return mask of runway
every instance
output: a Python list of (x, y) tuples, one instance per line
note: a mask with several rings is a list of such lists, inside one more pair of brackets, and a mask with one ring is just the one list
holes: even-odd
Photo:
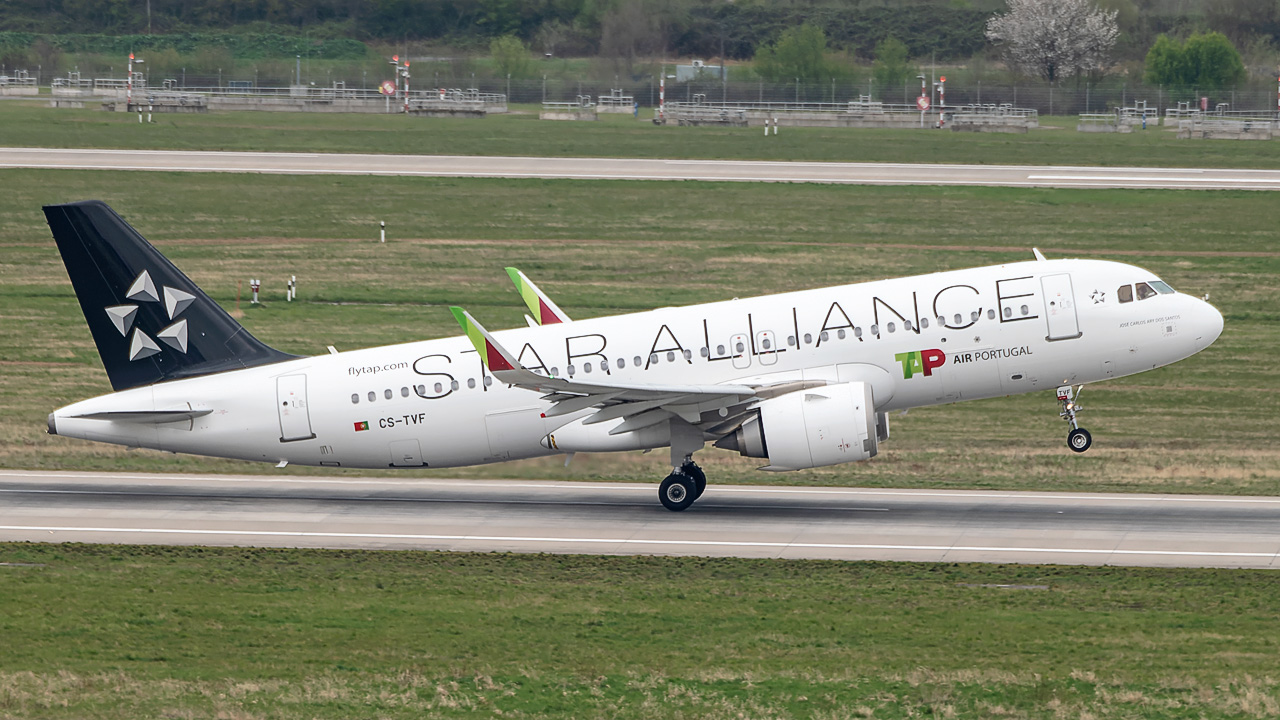
[(1280, 170), (1248, 170), (1197, 168), (1114, 168), (1092, 167), (737, 161), (652, 159), (442, 156), (64, 149), (0, 148), (0, 168), (132, 170), (141, 171), (508, 178), (731, 181), (740, 182), (800, 182), (834, 184), (985, 186), (1083, 188), (1280, 190)]
[(173, 475), (0, 471), (0, 541), (65, 542), (569, 553), (1147, 566), (1280, 568), (1280, 498), (1173, 495), (1138, 495), (740, 486), (711, 485), (698, 503), (683, 513), (669, 513), (658, 504), (655, 485), (537, 481)]

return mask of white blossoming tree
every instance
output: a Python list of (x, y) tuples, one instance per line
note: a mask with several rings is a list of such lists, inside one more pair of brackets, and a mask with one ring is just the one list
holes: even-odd
[(1008, 12), (994, 16), (988, 22), (986, 34), (989, 40), (1001, 46), (1007, 63), (1013, 69), (1051, 81), (1085, 72), (1105, 70), (1110, 62), (1110, 54), (1118, 35), (1117, 12), (1099, 9), (1092, 0), (1008, 0)]

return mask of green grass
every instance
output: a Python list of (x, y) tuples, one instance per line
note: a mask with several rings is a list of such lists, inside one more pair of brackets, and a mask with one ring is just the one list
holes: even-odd
[(219, 112), (200, 115), (158, 115), (154, 125), (139, 125), (133, 115), (92, 110), (52, 109), (30, 101), (0, 102), (0, 122), (5, 146), (161, 149), (490, 155), (704, 158), (823, 161), (1275, 168), (1280, 162), (1280, 142), (1182, 141), (1163, 128), (1124, 134), (1088, 134), (1075, 132), (1076, 117), (1045, 117), (1041, 128), (1024, 135), (964, 133), (946, 131), (815, 128), (783, 128), (780, 136), (765, 138), (759, 128), (688, 128), (652, 125), (648, 110), (638, 122), (630, 116), (601, 115), (598, 122), (538, 121), (536, 107), (523, 107), (520, 114), (490, 116), (482, 120), (417, 118), (398, 115), (356, 115), (317, 113)]
[[(1228, 318), (1224, 334), (1210, 350), (1173, 366), (1089, 388), (1084, 419), (1097, 438), (1091, 452), (1079, 457), (1062, 448), (1064, 432), (1051, 392), (925, 409), (892, 418), (893, 438), (873, 462), (782, 475), (756, 473), (756, 462), (714, 449), (699, 455), (716, 481), (889, 486), (1280, 494), (1280, 362), (1277, 358), (1280, 252), (1274, 233), (1280, 210), (1271, 194), (1244, 192), (1073, 190), (442, 179), (36, 171), (0, 171), (0, 361), (0, 464), (7, 467), (276, 473), (268, 466), (123, 449), (45, 435), (45, 415), (56, 407), (110, 390), (39, 208), (44, 203), (96, 197), (108, 200), (218, 301), (233, 308), (239, 283), (262, 276), (266, 306), (248, 309), (244, 322), (258, 337), (288, 352), (311, 354), (457, 334), (446, 304), (463, 304), (492, 327), (521, 325), (521, 306), (500, 268), (514, 264), (529, 273), (575, 318), (1025, 259), (1034, 244), (1052, 256), (1089, 256), (1138, 263), (1191, 294), (1209, 293)], [(652, 480), (662, 471), (654, 455), (580, 456), (567, 471), (559, 458), (455, 470), (427, 471), (427, 475)], [(286, 276), (300, 279), (300, 303), (281, 302)], [(379, 219), (388, 221), (391, 242), (376, 243)]]
[(1280, 632), (1274, 610), (1274, 576), (1268, 572), (669, 558), (638, 558), (0, 544), (0, 563), (34, 564), (0, 566), (0, 718), (280, 718), (413, 717), (806, 718), (871, 717), (1186, 718), (1273, 717), (1280, 708), (1280, 680), (1274, 675)]

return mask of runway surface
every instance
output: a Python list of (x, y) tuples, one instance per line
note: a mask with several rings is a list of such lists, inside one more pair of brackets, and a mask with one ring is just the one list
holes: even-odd
[(683, 513), (669, 513), (658, 504), (655, 485), (537, 481), (445, 480), (173, 475), (0, 471), (0, 541), (72, 542), (576, 553), (1103, 565), (1280, 568), (1280, 498), (729, 486), (711, 485), (698, 503)]
[(1009, 166), (639, 159), (383, 155), (9, 148), (0, 148), (0, 168), (77, 169), (202, 172), (249, 172), (253, 173), (573, 179), (680, 180), (896, 185), (945, 185), (1078, 188), (1214, 189), (1280, 190), (1280, 170), (1248, 170), (1193, 168), (1119, 168), (1047, 166)]

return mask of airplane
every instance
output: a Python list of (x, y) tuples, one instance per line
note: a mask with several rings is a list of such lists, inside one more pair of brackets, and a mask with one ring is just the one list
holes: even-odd
[(345, 468), (445, 468), (561, 454), (670, 448), (671, 473), (659, 484), (659, 502), (672, 512), (688, 509), (705, 490), (707, 479), (692, 457), (707, 444), (764, 460), (763, 471), (791, 471), (871, 459), (889, 436), (888, 413), (911, 408), (1055, 389), (1071, 451), (1088, 451), (1093, 437), (1076, 421), (1083, 385), (1151, 370), (1189, 357), (1214, 343), (1223, 329), (1223, 316), (1207, 302), (1177, 291), (1142, 267), (1092, 259), (1047, 259), (1036, 249), (1034, 260), (573, 321), (518, 271), (509, 271), (535, 319), (529, 327), (490, 332), (462, 308), (451, 309), (464, 335), (306, 357), (279, 352), (254, 337), (104, 203), (85, 201), (43, 207), (114, 392), (59, 408), (47, 416), (50, 434), (142, 448), (272, 463)]

